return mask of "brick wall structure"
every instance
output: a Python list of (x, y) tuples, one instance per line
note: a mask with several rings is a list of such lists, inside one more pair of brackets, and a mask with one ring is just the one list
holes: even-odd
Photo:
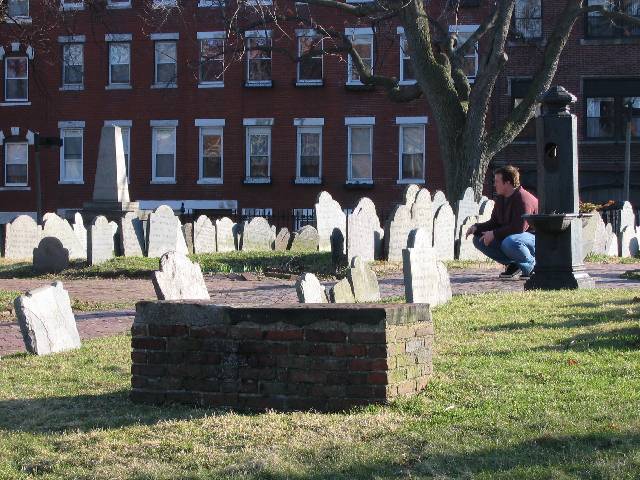
[(139, 302), (132, 332), (132, 400), (141, 403), (185, 403), (201, 406), (242, 410), (302, 410), (337, 411), (360, 405), (385, 403), (397, 397), (415, 395), (425, 387), (432, 375), (433, 323), (428, 305), (287, 305), (268, 307), (236, 307), (218, 306), (205, 302)]

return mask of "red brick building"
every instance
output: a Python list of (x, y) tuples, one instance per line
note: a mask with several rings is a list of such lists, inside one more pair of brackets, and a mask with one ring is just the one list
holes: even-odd
[[(4, 222), (19, 212), (36, 211), (33, 134), (64, 137), (64, 148), (40, 151), (44, 211), (75, 209), (91, 199), (100, 131), (105, 122), (123, 126), (132, 198), (148, 209), (166, 203), (177, 209), (183, 204), (187, 210), (286, 211), (312, 208), (318, 192), (327, 190), (348, 209), (362, 196), (370, 196), (382, 210), (388, 210), (406, 183), (421, 182), (432, 191), (445, 188), (437, 136), (426, 100), (394, 105), (382, 91), (361, 85), (349, 62), (336, 55), (317, 56), (298, 65), (286, 52), (302, 51), (315, 43), (313, 33), (288, 23), (247, 31), (245, 44), (277, 47), (271, 52), (253, 50), (238, 60), (240, 52), (227, 41), (217, 0), (106, 0), (89, 8), (80, 0), (62, 0), (54, 22), (40, 1), (8, 0), (9, 16), (0, 26), (0, 55), (3, 65), (0, 87), (0, 168), (0, 217)], [(597, 16), (584, 17), (578, 23), (564, 52), (555, 82), (564, 86), (579, 97), (575, 110), (579, 118), (583, 199), (618, 198), (621, 187), (624, 146), (624, 104), (630, 100), (640, 107), (640, 30), (613, 27)], [(499, 122), (514, 105), (540, 60), (546, 40), (562, 7), (555, 1), (518, 0), (507, 66), (495, 89), (490, 122)], [(317, 11), (317, 22), (342, 29), (352, 37), (364, 60), (372, 62), (374, 71), (411, 83), (411, 63), (402, 49), (402, 30), (393, 25), (376, 30), (326, 9)], [(535, 182), (535, 146), (526, 132), (495, 160), (522, 166), (528, 186)], [(457, 29), (460, 37), (473, 31), (486, 13), (486, 1), (464, 1)], [(639, 1), (613, 2), (628, 13), (640, 15)], [(636, 166), (639, 155), (634, 140), (632, 191), (637, 198)], [(469, 76), (474, 76), (478, 57), (472, 53), (468, 59)], [(640, 134), (640, 120), (632, 120), (634, 137)], [(179, 9), (163, 8), (179, 1)], [(307, 7), (291, 3), (290, 9)]]

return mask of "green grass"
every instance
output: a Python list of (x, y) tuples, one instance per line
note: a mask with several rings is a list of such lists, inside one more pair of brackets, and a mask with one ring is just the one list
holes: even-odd
[(605, 255), (600, 254), (596, 254), (590, 253), (585, 258), (585, 262), (590, 263), (615, 264), (636, 264), (640, 262), (640, 258), (636, 257), (613, 257)]
[(435, 310), (436, 342), (435, 377), (422, 395), (384, 407), (372, 407), (341, 414), (275, 413), (248, 415), (176, 406), (156, 407), (129, 403), (129, 337), (121, 336), (86, 342), (80, 351), (39, 358), (17, 355), (0, 360), (0, 479), (317, 479), (463, 478), (468, 479), (636, 479), (640, 470), (640, 352), (639, 303), (634, 303), (635, 290), (593, 290), (577, 292), (494, 294), (455, 297), (451, 303)]

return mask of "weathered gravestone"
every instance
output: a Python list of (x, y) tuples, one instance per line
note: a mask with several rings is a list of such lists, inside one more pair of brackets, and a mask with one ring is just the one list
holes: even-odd
[(187, 255), (187, 250), (181, 228), (180, 220), (174, 214), (173, 210), (168, 205), (162, 205), (149, 215), (147, 240), (148, 239), (147, 257), (160, 257), (170, 251), (177, 251)]
[(227, 217), (223, 217), (223, 218), (216, 220), (216, 244), (218, 252), (228, 252), (236, 250), (234, 235), (234, 229), (235, 225), (232, 220)]
[(296, 282), (296, 290), (299, 302), (302, 303), (328, 303), (325, 289), (319, 281), (316, 276), (310, 273), (305, 273), (299, 277)]
[(20, 215), (11, 222), (6, 225), (4, 246), (5, 250), (5, 257), (9, 259), (31, 259), (33, 255), (33, 251), (38, 245), (40, 241), (42, 233), (41, 227), (37, 224), (33, 218), (27, 215)]
[(266, 219), (262, 217), (254, 217), (248, 222), (244, 223), (242, 234), (242, 251), (272, 251), (275, 240), (275, 236), (271, 227)]
[(439, 207), (434, 216), (433, 237), (433, 245), (436, 251), (436, 255), (439, 260), (445, 261), (454, 259), (454, 240), (455, 216), (451, 207), (447, 201)]
[[(447, 302), (451, 299), (452, 293), (446, 266), (437, 260), (435, 249), (431, 245), (431, 237), (426, 230), (419, 228), (411, 232), (408, 242), (408, 248), (403, 250), (403, 267), (406, 302), (411, 303), (428, 303), (433, 307)], [(443, 267), (445, 275), (440, 274)]]
[(480, 205), (478, 222), (483, 223), (489, 221), (493, 212), (495, 206), (495, 202), (488, 199)]
[(86, 228), (84, 222), (82, 215), (77, 211), (74, 215), (74, 222), (72, 226), (74, 233), (79, 244), (82, 252), (83, 253), (82, 258), (87, 257), (88, 251), (88, 233)]
[(355, 303), (355, 298), (353, 294), (353, 290), (348, 278), (345, 277), (332, 286), (329, 291), (329, 298), (331, 303)]
[(175, 251), (171, 251), (163, 255), (160, 259), (160, 270), (153, 272), (152, 279), (156, 295), (159, 300), (210, 300), (199, 263), (192, 262), (185, 255)]
[(607, 240), (605, 248), (605, 255), (613, 257), (619, 257), (619, 248), (618, 239), (617, 235), (613, 232), (611, 224), (607, 224), (605, 228), (606, 230), (606, 236)]
[(38, 355), (42, 355), (80, 348), (81, 344), (68, 293), (61, 282), (56, 282), (51, 285), (38, 288), (16, 298), (14, 302), (15, 311), (27, 351)]
[(475, 216), (479, 215), (479, 206), (475, 201), (475, 195), (472, 188), (468, 187), (465, 191), (463, 198), (457, 202), (455, 237), (456, 240), (460, 239), (462, 230), (462, 224), (471, 216)]
[(79, 242), (73, 229), (67, 220), (61, 218), (54, 213), (47, 213), (43, 218), (44, 222), (43, 233), (42, 232), (43, 237), (54, 237), (59, 239), (62, 244), (69, 252), (69, 259), (77, 259), (86, 258), (86, 251)]
[(198, 254), (201, 253), (211, 253), (216, 252), (216, 230), (211, 220), (205, 215), (200, 215), (197, 219), (194, 225), (193, 242), (194, 253)]
[(114, 236), (112, 228), (105, 216), (97, 216), (93, 221), (90, 230), (88, 246), (88, 263), (91, 265), (96, 265), (113, 258), (114, 248)]
[(637, 232), (635, 226), (625, 226), (622, 230), (619, 235), (619, 256), (624, 258), (636, 256), (638, 252)]
[(594, 242), (592, 251), (593, 253), (602, 255), (606, 254), (606, 250), (608, 237), (607, 236), (606, 225), (600, 214), (594, 216), (596, 220), (596, 228)]
[(192, 222), (187, 222), (181, 226), (183, 235), (188, 254), (194, 254), (194, 226)]
[(39, 273), (57, 273), (69, 267), (69, 250), (65, 248), (60, 240), (55, 237), (44, 237), (39, 243), (37, 248), (33, 249), (33, 270)]
[(411, 208), (416, 199), (416, 197), (420, 189), (419, 185), (413, 184), (409, 184), (404, 188), (403, 195), (403, 200), (404, 204)]
[(431, 197), (430, 193), (427, 189), (423, 188), (419, 190), (419, 191), (411, 208), (412, 228), (423, 228), (431, 238), (432, 237), (433, 219), (433, 214)]
[(302, 227), (299, 231), (295, 232), (291, 244), (290, 251), (318, 251), (318, 247), (319, 239), (317, 230), (312, 225), (307, 225)]
[(433, 194), (432, 199), (432, 211), (435, 213), (442, 204), (448, 203), (448, 202), (444, 193), (444, 192), (438, 190)]
[(467, 236), (466, 233), (470, 227), (478, 222), (478, 217), (473, 216), (466, 219), (461, 226), (462, 235), (458, 241), (458, 260), (485, 261), (489, 259), (484, 254), (477, 249), (473, 243), (474, 235)]
[(274, 249), (278, 251), (286, 251), (289, 247), (291, 236), (287, 228), (281, 228), (276, 237)]
[(145, 253), (143, 252), (145, 243), (143, 221), (133, 212), (127, 212), (121, 220), (120, 225), (120, 241), (123, 255), (127, 257), (135, 256), (140, 257)]
[(635, 227), (635, 216), (633, 208), (630, 202), (624, 201), (620, 216), (620, 232), (627, 226)]
[(601, 219), (600, 214), (595, 210), (591, 212), (592, 216), (584, 218), (582, 222), (582, 251), (583, 261), (586, 256), (594, 251), (594, 246), (596, 238), (596, 233), (598, 226), (598, 220)]
[(315, 206), (315, 211), (316, 223), (319, 240), (319, 251), (324, 252), (332, 251), (333, 242), (337, 241), (336, 237), (342, 237), (342, 253), (346, 252), (346, 215), (338, 202), (334, 200), (328, 192), (323, 191), (318, 196)]
[(347, 217), (347, 257), (350, 264), (354, 256), (359, 256), (364, 261), (373, 261), (376, 257), (376, 246), (380, 244), (383, 236), (380, 232), (380, 223), (374, 203), (368, 197), (363, 197), (359, 201), (352, 213)]
[(393, 211), (385, 225), (385, 232), (384, 236), (385, 240), (388, 261), (393, 262), (398, 262), (402, 261), (402, 251), (407, 245), (407, 240), (410, 232), (413, 227), (410, 207), (406, 205), (396, 205)]
[(360, 257), (354, 257), (347, 273), (347, 277), (351, 285), (355, 300), (359, 303), (376, 302), (381, 300), (379, 286), (376, 275)]

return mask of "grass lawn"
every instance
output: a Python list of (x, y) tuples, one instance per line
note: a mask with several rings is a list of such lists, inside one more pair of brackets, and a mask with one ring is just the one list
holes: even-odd
[(159, 408), (129, 403), (130, 337), (120, 336), (86, 342), (80, 351), (40, 358), (16, 355), (0, 359), (0, 479), (88, 479), (380, 479), (403, 478), (637, 479), (640, 471), (640, 304), (633, 301), (636, 291), (630, 289), (548, 293), (492, 294), (459, 297), (434, 312), (436, 328), (435, 379), (419, 397), (385, 406), (360, 409), (341, 414), (291, 413), (241, 414), (176, 406)]

